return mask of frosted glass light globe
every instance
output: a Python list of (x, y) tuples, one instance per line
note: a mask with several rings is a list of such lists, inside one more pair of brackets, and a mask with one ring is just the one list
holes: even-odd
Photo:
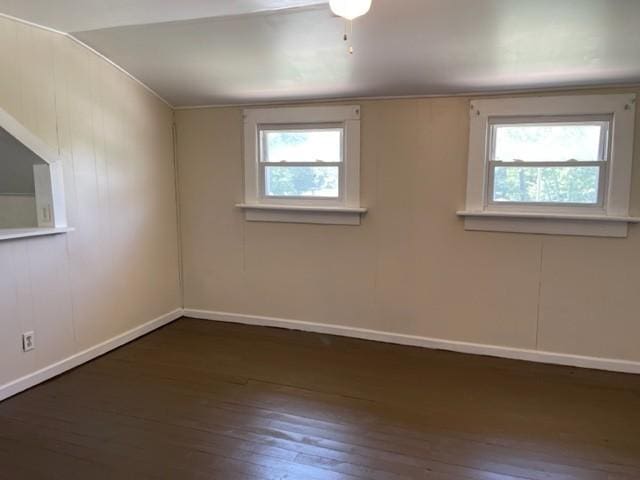
[(367, 13), (371, 6), (372, 0), (330, 0), (330, 7), (334, 14), (345, 18), (348, 20), (352, 20)]

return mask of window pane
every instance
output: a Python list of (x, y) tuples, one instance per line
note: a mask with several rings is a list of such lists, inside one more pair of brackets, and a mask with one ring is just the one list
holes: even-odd
[(588, 123), (583, 124), (561, 124), (527, 125), (494, 125), (495, 145), (494, 160), (507, 161), (521, 160), (526, 161), (565, 161), (570, 160), (591, 161), (604, 160), (600, 154), (601, 130), (605, 127), (604, 123)]
[(497, 202), (533, 202), (593, 204), (598, 203), (598, 196), (600, 167), (495, 167), (493, 200)]
[(263, 162), (342, 162), (342, 129), (334, 128), (330, 129), (296, 130), (261, 130), (262, 144), (264, 150), (261, 156)]
[(335, 166), (321, 166), (317, 167), (307, 166), (267, 166), (265, 169), (265, 193), (267, 196), (320, 197), (328, 197), (335, 198), (339, 197), (339, 167)]

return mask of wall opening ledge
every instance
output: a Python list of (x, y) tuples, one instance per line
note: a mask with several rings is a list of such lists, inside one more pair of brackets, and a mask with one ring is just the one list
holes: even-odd
[(75, 229), (71, 227), (59, 227), (57, 228), (53, 227), (51, 228), (35, 228), (13, 229), (0, 229), (0, 241), (5, 240), (43, 236), (62, 234), (74, 231)]

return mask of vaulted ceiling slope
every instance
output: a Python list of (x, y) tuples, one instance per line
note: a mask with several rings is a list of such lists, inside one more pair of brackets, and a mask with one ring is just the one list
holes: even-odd
[(1, 12), (71, 33), (140, 79), (175, 106), (261, 103), (265, 102), (350, 97), (448, 94), (470, 92), (536, 89), (640, 82), (640, 0), (374, 0), (370, 13), (354, 22), (354, 55), (349, 55), (342, 39), (345, 23), (331, 14), (326, 0), (82, 0), (0, 0)]
[(328, 0), (0, 0), (0, 12), (68, 33), (123, 26), (144, 25), (156, 23), (180, 21), (195, 19), (249, 14), (322, 4), (328, 4)]

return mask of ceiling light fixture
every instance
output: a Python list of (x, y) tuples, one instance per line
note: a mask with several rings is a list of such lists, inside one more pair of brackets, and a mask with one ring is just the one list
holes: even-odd
[(330, 7), (333, 13), (350, 21), (367, 13), (370, 9), (372, 0), (330, 0)]
[[(353, 29), (352, 20), (365, 14), (370, 10), (371, 6), (372, 0), (330, 0), (329, 4), (332, 11), (335, 15), (345, 18), (345, 25), (344, 42), (349, 41), (349, 39), (353, 37)], [(348, 50), (350, 54), (353, 54), (353, 50), (352, 41), (350, 42)]]

